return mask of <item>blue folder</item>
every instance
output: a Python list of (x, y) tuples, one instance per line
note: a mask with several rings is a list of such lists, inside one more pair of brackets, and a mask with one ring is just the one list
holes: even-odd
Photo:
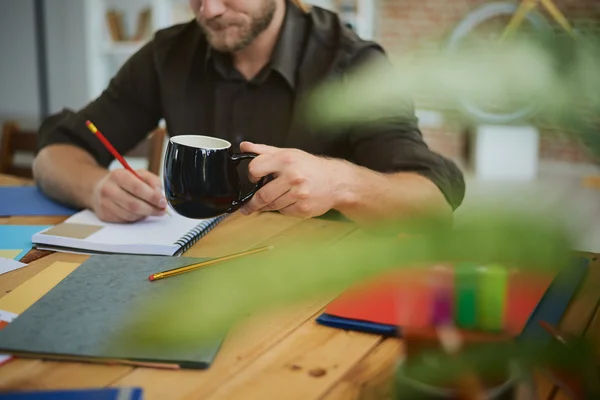
[(0, 217), (17, 216), (70, 216), (76, 213), (78, 210), (73, 209), (56, 202), (44, 195), (37, 186), (0, 186)]
[(587, 275), (589, 267), (590, 260), (582, 257), (577, 257), (568, 267), (561, 270), (549, 287), (528, 320), (521, 334), (516, 340), (548, 341), (552, 340), (551, 335), (538, 323), (543, 321), (552, 326), (558, 326), (573, 297), (578, 291)]
[(142, 400), (142, 388), (100, 388), (98, 389), (60, 390), (23, 392), (7, 393), (0, 393), (0, 400)]
[(23, 250), (15, 259), (20, 260), (33, 246), (31, 238), (34, 234), (50, 227), (45, 225), (0, 225), (0, 250)]
[[(521, 334), (516, 340), (551, 340), (550, 336), (539, 324), (542, 320), (553, 326), (558, 325), (572, 299), (577, 292), (588, 271), (589, 259), (576, 257), (570, 265), (560, 271), (551, 284), (528, 320)], [(364, 332), (387, 336), (401, 336), (401, 327), (359, 320), (345, 318), (323, 313), (315, 320), (320, 324), (334, 328)]]

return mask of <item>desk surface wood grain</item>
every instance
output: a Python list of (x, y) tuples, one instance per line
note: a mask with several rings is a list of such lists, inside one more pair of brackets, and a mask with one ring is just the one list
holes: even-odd
[[(378, 399), (389, 398), (391, 389), (388, 382), (403, 351), (402, 340), (327, 328), (316, 324), (315, 319), (332, 299), (332, 295), (312, 298), (308, 301), (283, 308), (253, 315), (242, 321), (229, 333), (213, 365), (206, 371), (172, 371), (66, 362), (16, 359), (0, 367), (0, 391), (15, 390), (82, 388), (109, 386), (143, 386), (145, 399), (300, 399), (305, 400)], [(217, 257), (262, 245), (287, 246), (301, 237), (310, 237), (320, 245), (327, 246), (354, 234), (361, 234), (353, 224), (317, 219), (302, 220), (273, 213), (264, 213), (246, 217), (235, 215), (227, 219), (191, 248), (185, 255), (195, 257)], [(573, 301), (561, 325), (562, 329), (574, 333), (586, 333), (600, 340), (600, 316), (596, 315), (600, 292), (587, 289)], [(56, 261), (83, 262), (88, 256), (59, 253), (34, 254), (27, 267), (0, 276), (0, 298)], [(56, 224), (64, 218), (50, 217), (0, 217), (0, 224)], [(540, 399), (566, 398), (557, 387), (540, 376), (538, 380)], [(597, 288), (600, 283), (600, 265), (595, 260), (585, 286)], [(0, 185), (25, 185), (31, 182), (0, 174)]]

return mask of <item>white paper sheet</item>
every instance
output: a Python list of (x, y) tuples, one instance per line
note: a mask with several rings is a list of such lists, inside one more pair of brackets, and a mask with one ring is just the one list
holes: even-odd
[(0, 257), (0, 275), (1, 275), (5, 273), (10, 272), (23, 267), (27, 265), (25, 264), (12, 259), (4, 258)]

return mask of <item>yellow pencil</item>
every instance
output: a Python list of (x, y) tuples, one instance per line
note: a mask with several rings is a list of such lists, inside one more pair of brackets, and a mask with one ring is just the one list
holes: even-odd
[(274, 248), (274, 246), (266, 246), (258, 248), (213, 259), (187, 266), (173, 269), (150, 275), (149, 278), (150, 281), (154, 281), (166, 278), (184, 273), (208, 266), (214, 264), (253, 254), (264, 251), (270, 250)]

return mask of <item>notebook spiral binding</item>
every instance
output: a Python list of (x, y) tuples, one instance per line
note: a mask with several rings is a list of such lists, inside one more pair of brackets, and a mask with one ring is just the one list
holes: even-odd
[(177, 245), (181, 248), (176, 252), (176, 256), (180, 255), (186, 251), (209, 232), (218, 224), (228, 216), (226, 215), (222, 215), (220, 216), (206, 220), (199, 224), (194, 228), (182, 236), (183, 237), (174, 243)]

